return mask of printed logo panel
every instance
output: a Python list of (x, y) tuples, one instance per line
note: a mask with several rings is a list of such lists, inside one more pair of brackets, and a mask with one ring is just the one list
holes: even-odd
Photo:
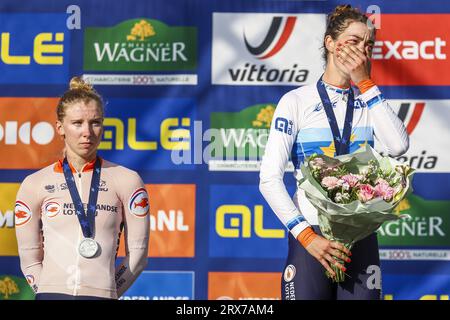
[(34, 300), (35, 295), (33, 291), (29, 285), (24, 277), (20, 277), (9, 275), (0, 275), (0, 300)]
[(280, 300), (281, 273), (277, 273), (261, 272), (262, 273), (244, 272), (208, 272), (208, 300)]
[[(218, 138), (211, 145), (210, 149), (214, 151), (208, 164), (210, 171), (259, 171), (261, 160), (264, 154), (268, 138), (270, 126), (277, 104), (258, 104), (244, 109), (239, 112), (213, 112), (210, 119), (211, 129), (218, 129)], [(450, 149), (450, 141), (447, 137), (448, 131), (446, 119), (450, 119), (450, 100), (388, 100), (391, 107), (404, 124), (410, 139), (409, 149), (405, 154), (395, 159), (406, 163), (420, 172), (450, 172), (450, 155), (446, 150)], [(275, 128), (290, 135), (290, 124), (281, 118), (276, 124)], [(366, 130), (355, 130), (352, 140), (357, 144), (361, 137), (367, 134)], [(379, 152), (387, 154), (382, 144), (375, 138), (375, 147)], [(290, 162), (286, 171), (294, 171), (294, 166)], [(326, 154), (328, 148), (322, 148)], [(429, 136), (433, 137), (431, 142)]]
[[(373, 60), (372, 75), (376, 83), (380, 85), (450, 85), (450, 74), (441, 70), (448, 70), (450, 66), (448, 58), (449, 53), (449, 36), (446, 30), (450, 20), (450, 14), (382, 14), (381, 19), (381, 27), (377, 32), (375, 45), (373, 51)], [(416, 28), (411, 33), (411, 26), (421, 26)]]
[[(287, 254), (287, 231), (267, 204), (259, 191), (258, 186), (228, 185), (213, 185), (210, 189), (210, 232), (209, 253), (210, 257), (269, 258), (285, 258)], [(238, 195), (235, 190), (239, 190)]]
[(0, 16), (1, 49), (0, 64), (2, 72), (0, 74), (0, 83), (5, 84), (66, 84), (69, 76), (69, 71), (70, 33), (66, 25), (67, 14), (38, 14), (18, 13), (10, 14), (2, 13)]
[(400, 274), (395, 274), (383, 273), (382, 279), (383, 287), (383, 296), (384, 300), (449, 300), (450, 294), (450, 274), (448, 274), (448, 266), (446, 266), (446, 270), (440, 270), (444, 272), (439, 272), (437, 268), (433, 269), (433, 273), (422, 274), (406, 274), (403, 272)]
[[(154, 185), (146, 185), (150, 210), (150, 224), (149, 257), (195, 257), (195, 208), (196, 186), (187, 184), (156, 184)], [(123, 234), (120, 241), (119, 255), (124, 257), (125, 251)]]
[[(14, 183), (0, 183), (0, 195), (1, 193), (0, 202), (0, 256), (18, 256), (17, 241), (15, 231), (15, 206), (16, 196), (20, 186), (20, 184)], [(17, 221), (26, 221), (22, 218), (21, 220), (17, 219)], [(25, 216), (29, 216), (26, 213)]]
[(325, 14), (289, 14), (267, 13), (213, 13), (212, 75), (212, 84), (239, 85), (300, 85), (312, 83), (318, 79), (322, 73), (323, 62), (319, 51), (323, 41), (323, 35), (325, 31)]
[[(111, 27), (90, 27), (86, 28), (84, 43), (84, 69), (91, 71), (107, 71), (111, 74), (85, 74), (83, 77), (93, 84), (110, 85), (197, 85), (197, 75), (188, 73), (197, 70), (197, 28), (185, 26), (181, 27), (169, 26), (163, 22), (153, 19), (141, 18), (127, 20)], [(154, 74), (141, 74), (141, 72), (154, 72), (157, 71), (168, 71), (172, 73)], [(135, 74), (124, 74), (123, 71), (134, 72), (140, 72)], [(178, 74), (173, 72), (184, 72)]]
[(132, 285), (124, 294), (119, 300), (194, 300), (194, 272), (174, 271), (143, 271)]
[(130, 19), (112, 27), (87, 27), (85, 33), (84, 70), (119, 71), (188, 70), (194, 70), (197, 65), (197, 31), (195, 27), (171, 27), (158, 20), (142, 18), (143, 19)]
[(40, 169), (54, 162), (62, 156), (63, 143), (57, 134), (55, 129), (57, 98), (0, 98), (0, 154), (11, 156), (6, 157), (0, 157), (0, 168), (5, 169)]
[(386, 222), (382, 225), (378, 231), (379, 244), (383, 246), (405, 247), (412, 246), (424, 246), (441, 247), (450, 245), (450, 218), (448, 214), (450, 211), (450, 201), (446, 201), (426, 200), (416, 195), (411, 194), (399, 204), (395, 211), (401, 214), (408, 214), (410, 218)]
[[(193, 138), (195, 114), (195, 106), (192, 99), (110, 99), (106, 111), (107, 116), (104, 121), (104, 129), (103, 140), (99, 147), (99, 154), (106, 159), (136, 170), (194, 169), (193, 161), (192, 142)], [(182, 162), (188, 157), (188, 161)]]

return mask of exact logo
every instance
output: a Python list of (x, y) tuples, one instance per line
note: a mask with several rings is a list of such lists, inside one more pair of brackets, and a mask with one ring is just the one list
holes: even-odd
[(439, 37), (437, 37), (433, 40), (428, 40), (419, 42), (417, 41), (376, 41), (373, 50), (373, 54), (372, 58), (378, 60), (383, 60), (394, 59), (399, 60), (403, 59), (408, 60), (417, 60), (421, 59), (428, 60), (446, 60), (447, 55), (441, 51), (446, 45), (446, 41), (444, 41)]
[[(373, 55), (372, 76), (378, 85), (434, 86), (443, 86), (450, 85), (450, 74), (441, 71), (448, 70), (450, 66), (448, 58), (449, 50), (447, 43), (447, 35), (441, 31), (446, 29), (450, 20), (450, 14), (381, 14), (382, 27), (377, 32)], [(410, 32), (412, 25), (414, 32)]]

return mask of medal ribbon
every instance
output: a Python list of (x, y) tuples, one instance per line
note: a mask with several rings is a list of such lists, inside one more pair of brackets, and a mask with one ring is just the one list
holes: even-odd
[(98, 196), (100, 178), (101, 170), (101, 160), (97, 157), (94, 168), (91, 182), (88, 206), (87, 209), (87, 213), (85, 213), (82, 201), (79, 194), (75, 184), (75, 179), (68, 163), (67, 158), (64, 159), (63, 164), (63, 169), (65, 178), (76, 212), (83, 234), (85, 238), (90, 238), (93, 236), (95, 228), (95, 217), (96, 207)]
[(353, 91), (350, 86), (348, 94), (348, 98), (345, 119), (344, 124), (343, 135), (341, 136), (335, 115), (333, 111), (332, 105), (326, 90), (325, 85), (321, 77), (317, 83), (317, 88), (323, 105), (325, 110), (330, 127), (332, 132), (336, 153), (336, 155), (348, 154), (349, 152), (352, 123), (354, 107), (354, 96)]

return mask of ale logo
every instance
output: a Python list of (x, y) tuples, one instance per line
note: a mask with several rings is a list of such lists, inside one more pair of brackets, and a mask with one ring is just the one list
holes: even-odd
[[(264, 39), (259, 45), (255, 47), (251, 45), (244, 34), (244, 39), (247, 50), (253, 55), (259, 59), (263, 60), (271, 57), (278, 53), (284, 46), (288, 40), (291, 35), (295, 25), (297, 17), (289, 16), (291, 17), (273, 17), (272, 21), (267, 34)], [(282, 30), (280, 33), (280, 28)]]
[(145, 217), (147, 214), (149, 210), (149, 201), (147, 192), (145, 188), (141, 188), (137, 190), (136, 190), (132, 195), (129, 202), (129, 209), (131, 213), (138, 217)]
[(32, 215), (31, 209), (23, 202), (21, 201), (17, 201), (16, 203), (14, 212), (15, 216), (15, 223), (16, 227), (21, 226), (25, 224), (31, 219)]
[(52, 218), (56, 216), (60, 212), (61, 208), (60, 204), (56, 202), (52, 201), (48, 202), (44, 205), (44, 211), (47, 217)]
[(86, 28), (84, 43), (84, 70), (110, 71), (156, 71), (195, 70), (197, 66), (197, 29), (193, 27), (171, 27), (157, 20), (141, 18), (128, 20), (110, 28), (90, 27)]

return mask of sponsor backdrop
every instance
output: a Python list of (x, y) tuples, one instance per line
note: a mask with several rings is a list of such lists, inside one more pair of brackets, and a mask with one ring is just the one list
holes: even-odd
[[(291, 294), (290, 288), (281, 289), (280, 279), (293, 277), (295, 270), (283, 269), (287, 251), (287, 233), (258, 191), (258, 170), (267, 139), (271, 119), (279, 99), (287, 91), (316, 81), (323, 71), (321, 48), (327, 13), (340, 3), (336, 1), (269, 1), (137, 0), (132, 5), (104, 0), (22, 2), (3, 0), (0, 6), (0, 299), (33, 299), (33, 294), (21, 273), (14, 228), (27, 217), (14, 217), (15, 195), (24, 177), (60, 158), (63, 143), (54, 130), (56, 100), (65, 90), (72, 75), (83, 75), (104, 97), (106, 104), (105, 132), (100, 147), (100, 156), (138, 171), (145, 183), (150, 197), (151, 233), (147, 268), (122, 299), (277, 299)], [(348, 0), (363, 11), (375, 14), (378, 29), (373, 58), (373, 77), (407, 128), (411, 143), (410, 150), (398, 159), (418, 169), (414, 182), (414, 191), (396, 210), (410, 215), (411, 219), (386, 223), (378, 232), (382, 265), (383, 299), (450, 299), (450, 140), (448, 125), (450, 118), (449, 34), (450, 2), (434, 0), (425, 2)], [(285, 178), (290, 194), (296, 190), (291, 165)], [(122, 241), (118, 259), (125, 254)], [(377, 150), (385, 151), (375, 140)]]

